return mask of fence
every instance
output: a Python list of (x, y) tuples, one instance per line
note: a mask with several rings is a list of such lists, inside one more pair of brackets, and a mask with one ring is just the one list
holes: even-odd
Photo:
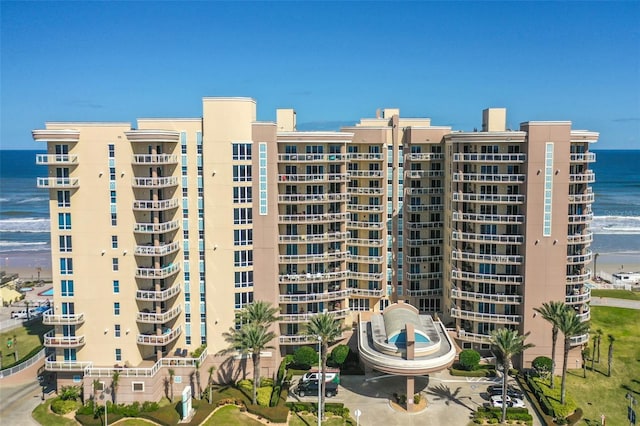
[(37, 362), (42, 359), (45, 355), (45, 348), (44, 348), (28, 360), (16, 366), (9, 368), (0, 371), (0, 379), (10, 376), (30, 367)]

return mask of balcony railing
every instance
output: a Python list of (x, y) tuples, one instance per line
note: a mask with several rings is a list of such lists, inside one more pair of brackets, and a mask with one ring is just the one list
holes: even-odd
[(356, 279), (375, 281), (383, 280), (382, 279), (384, 274), (380, 273), (369, 273), (353, 271), (350, 271), (348, 275), (349, 278)]
[(409, 160), (412, 161), (426, 161), (441, 160), (445, 157), (443, 153), (410, 153), (404, 155), (404, 158)]
[(591, 278), (592, 272), (591, 274), (591, 270), (587, 270), (586, 272), (581, 274), (567, 275), (566, 279), (566, 283), (569, 284), (578, 284), (583, 283), (587, 281)]
[[(322, 312), (306, 312), (308, 313), (288, 314), (279, 314), (278, 319), (279, 323), (291, 323), (306, 322), (310, 320), (315, 316), (318, 316)], [(345, 318), (351, 310), (347, 309), (349, 308), (335, 311), (327, 311), (331, 314), (336, 318)]]
[[(279, 343), (286, 345), (294, 345), (310, 343), (317, 343), (318, 341), (316, 336), (306, 335), (280, 335), (279, 338)], [(342, 334), (337, 337), (335, 341), (339, 341), (339, 340), (343, 339), (344, 335)]]
[(349, 175), (346, 173), (325, 173), (321, 174), (279, 174), (278, 180), (281, 182), (328, 182), (343, 181), (345, 182), (349, 180)]
[(405, 209), (410, 212), (431, 211), (442, 211), (443, 209), (443, 205), (439, 204), (434, 204), (410, 205), (404, 204)]
[(288, 215), (279, 215), (278, 218), (280, 223), (301, 222), (305, 223), (310, 222), (332, 222), (348, 220), (350, 216), (350, 213), (347, 212), (343, 213), (337, 213), (315, 214), (303, 214), (303, 213)]
[(590, 230), (582, 234), (570, 235), (567, 238), (568, 244), (584, 244), (593, 242), (593, 234)]
[(351, 198), (348, 193), (328, 193), (324, 194), (284, 194), (278, 196), (278, 201), (284, 203), (321, 203), (332, 202), (347, 201)]
[(36, 164), (41, 165), (73, 165), (77, 164), (78, 160), (78, 155), (74, 154), (36, 154)]
[(176, 317), (180, 314), (182, 306), (178, 305), (173, 308), (167, 311), (162, 313), (140, 312), (137, 313), (136, 320), (138, 322), (145, 323), (162, 324), (167, 322)]
[(526, 161), (526, 154), (521, 153), (515, 154), (488, 154), (480, 153), (482, 154), (472, 153), (455, 153), (453, 156), (453, 162), (470, 162), (493, 163), (497, 162), (500, 163), (522, 163)]
[(385, 207), (381, 205), (369, 205), (351, 204), (347, 204), (347, 208), (349, 211), (366, 212), (379, 212), (377, 213), (383, 212)]
[(405, 170), (405, 174), (406, 178), (413, 179), (418, 179), (428, 177), (439, 177), (444, 176), (444, 170)]
[(443, 243), (443, 239), (441, 238), (432, 238), (410, 239), (406, 238), (405, 243), (410, 247), (417, 247), (429, 245), (439, 245)]
[(443, 222), (413, 222), (405, 220), (406, 227), (409, 229), (415, 229), (436, 228), (442, 228), (443, 226)]
[(132, 160), (132, 164), (137, 165), (147, 165), (151, 164), (156, 165), (170, 165), (178, 163), (178, 156), (170, 154), (134, 154)]
[(48, 325), (76, 325), (84, 323), (84, 313), (72, 314), (59, 314), (45, 313), (43, 316), (43, 324)]
[(452, 270), (452, 279), (464, 280), (487, 283), (504, 284), (521, 284), (523, 281), (523, 275), (507, 275), (493, 274), (479, 273), (467, 272), (456, 270)]
[(586, 333), (585, 334), (577, 336), (571, 336), (570, 339), (570, 346), (577, 346), (582, 345), (589, 342), (589, 335), (590, 334)]
[(144, 256), (164, 256), (176, 252), (181, 248), (178, 241), (155, 246), (151, 245), (136, 246), (134, 253), (135, 255)]
[(297, 263), (320, 262), (329, 262), (341, 259), (346, 258), (348, 252), (338, 251), (331, 251), (320, 254), (289, 255), (279, 255), (279, 262), (284, 263)]
[(425, 289), (411, 290), (407, 290), (407, 295), (411, 297), (421, 297), (438, 296), (442, 295), (442, 289), (440, 288), (436, 288), (434, 289)]
[(84, 371), (88, 367), (90, 367), (94, 364), (90, 361), (56, 361), (55, 356), (51, 356), (45, 360), (45, 371), (57, 371), (61, 372), (68, 371), (73, 372), (80, 371)]
[(578, 313), (577, 316), (581, 321), (581, 322), (585, 322), (590, 320), (591, 317), (590, 310), (588, 310), (582, 313)]
[(366, 246), (375, 247), (379, 247), (383, 246), (385, 240), (381, 239), (370, 239), (354, 238), (350, 238), (347, 240), (347, 244), (352, 245)]
[(179, 201), (176, 197), (172, 199), (154, 201), (150, 200), (138, 200), (133, 202), (133, 210), (154, 211), (158, 211), (172, 209), (179, 207)]
[(470, 193), (454, 192), (452, 195), (452, 201), (473, 202), (484, 203), (486, 202), (502, 204), (519, 204), (524, 202), (525, 196), (523, 195), (510, 195), (488, 194), (474, 194)]
[(574, 224), (577, 223), (590, 223), (593, 219), (593, 214), (591, 211), (590, 213), (579, 215), (570, 215), (568, 216), (569, 222)]
[(351, 228), (360, 229), (366, 229), (379, 230), (383, 229), (384, 225), (382, 222), (372, 222), (354, 221), (350, 221), (347, 223), (347, 227)]
[(51, 188), (62, 188), (60, 189), (69, 188), (79, 188), (79, 178), (69, 178), (47, 177), (37, 177), (37, 187), (46, 189)]
[(576, 204), (593, 203), (595, 200), (595, 194), (593, 193), (584, 193), (586, 194), (581, 194), (569, 195), (569, 203), (572, 204)]
[(405, 193), (408, 195), (423, 195), (438, 194), (442, 194), (444, 191), (444, 189), (440, 187), (433, 187), (419, 188), (405, 187)]
[(348, 173), (350, 178), (379, 178), (383, 177), (383, 171), (381, 170), (349, 170)]
[(442, 272), (419, 272), (417, 273), (407, 272), (407, 279), (412, 280), (433, 279), (442, 278)]
[(138, 223), (134, 224), (134, 232), (138, 233), (149, 234), (163, 233), (179, 229), (180, 225), (180, 220), (173, 220), (168, 222), (156, 223)]
[(574, 255), (568, 255), (567, 258), (567, 263), (572, 264), (579, 264), (590, 263), (593, 259), (593, 254), (591, 250), (586, 250), (586, 253), (582, 254)]
[(367, 289), (353, 288), (349, 288), (350, 293), (352, 298), (353, 297), (370, 297), (377, 298), (382, 297), (383, 293), (383, 290), (379, 289)]
[(178, 185), (178, 177), (171, 176), (169, 177), (133, 177), (132, 187), (147, 188), (162, 188), (174, 186)]
[(166, 289), (158, 291), (152, 290), (140, 290), (136, 291), (136, 300), (143, 301), (150, 301), (155, 302), (168, 300), (179, 293), (181, 290), (180, 285), (174, 285)]
[(298, 282), (303, 283), (310, 282), (321, 282), (338, 280), (344, 278), (349, 274), (347, 270), (342, 271), (337, 271), (324, 273), (290, 274), (284, 274), (279, 276), (279, 282), (282, 283)]
[(499, 182), (503, 183), (505, 182), (516, 183), (525, 182), (525, 174), (498, 174), (466, 173), (454, 173), (452, 180), (455, 182)]
[(481, 214), (465, 213), (454, 211), (452, 217), (454, 221), (474, 222), (495, 223), (501, 223), (520, 224), (524, 223), (524, 215), (491, 215)]
[(177, 339), (181, 334), (182, 330), (179, 325), (177, 328), (173, 330), (169, 328), (165, 329), (164, 333), (160, 335), (150, 334), (138, 334), (137, 339), (137, 343), (142, 345), (161, 346), (165, 345)]
[(383, 189), (381, 188), (358, 187), (357, 187), (348, 187), (347, 189), (347, 193), (350, 194), (357, 194), (378, 195), (382, 195), (383, 193)]
[(383, 159), (383, 154), (381, 153), (349, 153), (347, 157), (351, 160), (358, 161), (379, 161)]
[(384, 260), (383, 256), (368, 256), (352, 255), (350, 254), (347, 259), (349, 262), (366, 263), (380, 263)]
[(279, 235), (279, 242), (284, 243), (302, 243), (325, 242), (333, 242), (346, 240), (350, 234), (349, 232), (329, 232), (331, 233), (317, 234), (291, 235)]
[(278, 161), (283, 162), (301, 162), (305, 163), (310, 162), (332, 162), (336, 161), (341, 162), (346, 161), (350, 156), (350, 154), (335, 153), (321, 154), (309, 154), (302, 153), (298, 154), (278, 154)]
[(52, 330), (44, 335), (44, 344), (46, 347), (50, 347), (71, 348), (83, 346), (85, 343), (85, 335), (75, 336), (55, 336), (55, 330)]
[(572, 183), (591, 183), (595, 182), (595, 173), (591, 170), (587, 170), (586, 172), (582, 173), (570, 174), (569, 177), (569, 182)]
[(590, 289), (586, 287), (584, 287), (584, 291), (582, 293), (576, 294), (566, 295), (565, 298), (565, 303), (570, 304), (576, 304), (580, 303), (581, 304), (586, 303), (590, 301), (591, 297)]
[(592, 152), (588, 152), (590, 153), (574, 153), (570, 154), (570, 162), (582, 163), (583, 162), (595, 162), (596, 160), (596, 154)]
[(408, 263), (416, 263), (435, 262), (439, 262), (443, 260), (443, 256), (441, 255), (436, 255), (414, 256), (407, 256), (409, 255), (405, 256), (405, 261)]
[(159, 279), (165, 278), (175, 274), (180, 270), (180, 264), (171, 264), (165, 267), (157, 268), (148, 268), (140, 267), (136, 268), (136, 272), (135, 276), (138, 278)]
[(467, 332), (462, 328), (457, 334), (457, 338), (462, 341), (472, 342), (476, 343), (485, 344), (491, 344), (490, 335), (475, 333)]
[(518, 315), (493, 314), (487, 313), (481, 313), (469, 311), (462, 310), (457, 308), (451, 308), (451, 316), (455, 318), (466, 319), (475, 321), (496, 323), (507, 324), (519, 324), (522, 320), (522, 316)]
[(454, 298), (479, 302), (484, 302), (504, 304), (517, 304), (522, 303), (522, 296), (518, 295), (492, 294), (480, 293), (475, 292), (463, 291), (452, 287), (451, 292), (451, 297)]
[(523, 260), (523, 256), (517, 255), (508, 255), (486, 254), (482, 254), (465, 252), (457, 250), (452, 251), (452, 259), (461, 261), (482, 262), (488, 262), (498, 264), (521, 264)]
[(484, 234), (468, 233), (457, 231), (453, 231), (452, 235), (452, 239), (456, 241), (487, 242), (493, 242), (511, 244), (520, 244), (524, 242), (524, 237), (520, 235), (508, 235), (488, 234)]
[(345, 299), (347, 297), (351, 294), (351, 289), (344, 289), (346, 290), (333, 291), (318, 293), (292, 294), (283, 294), (279, 295), (279, 303), (300, 303), (315, 302), (339, 300)]

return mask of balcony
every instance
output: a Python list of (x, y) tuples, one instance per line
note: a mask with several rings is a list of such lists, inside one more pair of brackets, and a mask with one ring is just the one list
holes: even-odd
[(443, 222), (417, 222), (405, 221), (407, 229), (415, 229), (436, 228), (442, 228), (443, 226)]
[(492, 163), (522, 163), (526, 161), (526, 154), (522, 153), (512, 154), (507, 153), (505, 154), (494, 154), (460, 153), (455, 153), (453, 156), (453, 162), (469, 162)]
[(137, 165), (174, 165), (178, 163), (178, 156), (170, 154), (134, 154), (132, 158), (132, 164)]
[(569, 182), (572, 183), (591, 183), (595, 182), (595, 174), (592, 170), (588, 170), (583, 173), (570, 174), (569, 177)]
[(330, 232), (332, 233), (316, 234), (292, 235), (279, 235), (279, 243), (298, 243), (327, 242), (337, 242), (342, 241), (347, 239), (350, 234), (349, 232)]
[(570, 154), (570, 162), (574, 163), (595, 162), (596, 160), (596, 154), (592, 152), (587, 152), (589, 153), (574, 153)]
[(584, 287), (584, 289), (582, 293), (567, 295), (565, 297), (565, 303), (570, 304), (582, 304), (587, 303), (590, 301), (591, 297), (590, 289), (586, 287)]
[[(304, 335), (280, 335), (279, 338), (279, 343), (282, 345), (297, 345), (310, 343), (314, 343), (317, 345), (318, 341), (316, 336)], [(335, 341), (343, 340), (344, 336), (344, 333), (337, 337)]]
[(137, 343), (142, 345), (157, 346), (162, 346), (167, 344), (175, 340), (180, 336), (182, 331), (180, 326), (175, 329), (167, 328), (164, 330), (163, 334), (159, 335), (151, 334), (138, 334), (137, 339)]
[(429, 211), (442, 211), (443, 209), (443, 205), (439, 204), (434, 204), (410, 205), (404, 204), (406, 211), (412, 212)]
[(408, 280), (412, 280), (433, 279), (442, 278), (442, 272), (421, 272), (415, 273), (407, 272), (407, 278)]
[(358, 298), (362, 297), (373, 298), (380, 298), (383, 294), (383, 290), (375, 289), (367, 289), (353, 288), (349, 288), (350, 293), (351, 297)]
[(177, 242), (165, 243), (161, 243), (161, 245), (153, 246), (155, 245), (148, 245), (136, 246), (135, 249), (134, 254), (140, 256), (164, 256), (176, 252), (180, 249), (180, 244), (176, 241)]
[[(307, 312), (309, 313), (287, 314), (280, 314), (278, 317), (278, 321), (281, 323), (292, 323), (307, 322), (311, 320), (311, 318), (320, 314), (320, 312)], [(336, 311), (327, 311), (331, 314), (336, 318), (345, 318), (351, 310), (347, 309), (344, 309)]]
[(134, 177), (133, 179), (132, 186), (136, 188), (165, 188), (179, 185), (178, 184), (178, 177), (171, 176), (169, 177)]
[(278, 201), (282, 203), (321, 203), (334, 202), (347, 201), (350, 199), (349, 194), (345, 193), (327, 193), (325, 194), (286, 194), (278, 196)]
[(476, 333), (467, 332), (463, 329), (460, 329), (457, 335), (457, 340), (463, 341), (484, 344), (491, 344), (490, 336), (488, 335)]
[(403, 156), (410, 161), (429, 161), (440, 160), (444, 159), (444, 153), (410, 153)]
[(79, 178), (69, 178), (47, 177), (37, 177), (37, 187), (47, 189), (70, 189), (79, 187)]
[(320, 273), (284, 274), (279, 276), (279, 283), (293, 283), (297, 282), (304, 283), (310, 283), (332, 281), (343, 279), (348, 275), (348, 271), (344, 270), (345, 271), (337, 271), (325, 273)]
[(523, 281), (523, 275), (509, 275), (491, 274), (467, 272), (456, 270), (452, 270), (452, 279), (464, 280), (476, 282), (500, 284), (521, 284)]
[(566, 280), (566, 284), (580, 284), (584, 283), (590, 279), (592, 274), (591, 275), (591, 270), (587, 270), (585, 273), (572, 275), (567, 275)]
[(352, 255), (350, 254), (347, 259), (349, 262), (364, 263), (370, 264), (373, 263), (380, 263), (384, 260), (383, 256), (370, 256)]
[(593, 219), (593, 214), (594, 213), (590, 212), (589, 213), (580, 215), (568, 215), (569, 223), (574, 224), (582, 223), (585, 224), (591, 223)]
[(378, 161), (383, 160), (383, 154), (381, 153), (349, 153), (348, 156), (349, 160), (358, 161)]
[(289, 215), (279, 215), (278, 219), (280, 223), (292, 223), (298, 222), (298, 223), (327, 222), (331, 222), (344, 221), (349, 219), (350, 213), (346, 212), (344, 213), (337, 213), (315, 214), (305, 214), (301, 213)]
[(347, 208), (349, 211), (356, 212), (361, 212), (380, 213), (384, 211), (385, 207), (381, 205), (371, 205), (351, 204), (347, 204)]
[(352, 245), (364, 246), (371, 247), (382, 247), (384, 243), (384, 239), (368, 239), (354, 238), (350, 238), (347, 240), (347, 244)]
[(434, 289), (425, 289), (411, 290), (407, 290), (407, 295), (411, 297), (428, 297), (441, 296), (442, 294), (442, 289), (440, 288), (436, 288)]
[(44, 346), (48, 347), (71, 348), (75, 348), (83, 346), (85, 343), (85, 335), (75, 336), (55, 336), (55, 330), (52, 330), (44, 335)]
[(568, 255), (567, 258), (567, 263), (570, 264), (581, 264), (590, 263), (593, 259), (593, 254), (591, 250), (586, 250), (586, 253), (582, 254), (574, 255)]
[(578, 312), (577, 316), (581, 321), (582, 322), (586, 322), (590, 320), (590, 310), (586, 310), (585, 312), (579, 313)]
[(179, 207), (179, 201), (177, 198), (175, 199), (159, 200), (155, 201), (149, 200), (142, 200), (134, 201), (133, 206), (133, 210), (144, 211), (160, 211), (172, 209)]
[(78, 325), (84, 323), (84, 313), (72, 314), (59, 314), (45, 313), (43, 316), (43, 324), (48, 325)]
[(405, 177), (408, 179), (419, 179), (429, 177), (440, 177), (444, 176), (444, 171), (440, 170), (405, 170)]
[(300, 163), (318, 162), (322, 163), (329, 162), (344, 162), (349, 158), (349, 154), (336, 153), (322, 154), (307, 154), (301, 153), (299, 154), (278, 154), (278, 161), (283, 162), (302, 162)]
[(163, 233), (179, 229), (180, 225), (180, 220), (174, 220), (166, 222), (158, 223), (136, 223), (133, 230), (135, 233), (150, 234), (154, 234)]
[(78, 155), (72, 154), (36, 154), (36, 164), (41, 165), (76, 165), (78, 161)]
[(349, 179), (349, 175), (345, 173), (325, 173), (321, 174), (279, 174), (278, 180), (281, 182), (347, 182)]
[(454, 211), (452, 214), (453, 221), (473, 222), (486, 223), (497, 223), (520, 224), (524, 223), (524, 215), (488, 215), (484, 214), (462, 213), (458, 211)]
[(283, 294), (279, 295), (279, 303), (301, 303), (316, 302), (340, 300), (344, 299), (350, 295), (352, 289), (345, 289), (347, 290), (342, 290), (330, 292), (316, 293), (292, 294)]
[(577, 336), (571, 336), (570, 339), (570, 346), (579, 346), (589, 342), (589, 333), (585, 333), (585, 334)]
[(471, 311), (467, 311), (456, 308), (451, 308), (451, 316), (455, 318), (464, 319), (480, 322), (486, 322), (504, 324), (519, 324), (522, 320), (522, 316), (518, 315), (491, 314), (489, 313), (480, 313)]
[(166, 278), (175, 274), (180, 271), (180, 264), (171, 264), (165, 267), (157, 268), (146, 268), (142, 267), (136, 268), (136, 278), (155, 279), (161, 279)]
[(423, 238), (419, 239), (405, 239), (407, 246), (412, 247), (417, 247), (429, 245), (439, 245), (443, 243), (443, 239), (441, 238), (432, 238), (428, 239), (426, 238)]
[(135, 296), (136, 300), (141, 301), (160, 302), (168, 300), (176, 295), (180, 293), (181, 289), (179, 285), (174, 285), (166, 289), (158, 291), (152, 290), (137, 290)]
[(454, 173), (452, 179), (455, 182), (485, 182), (508, 183), (520, 183), (525, 181), (525, 174), (493, 174), (471, 173)]
[(39, 129), (32, 131), (32, 135), (33, 139), (37, 142), (63, 142), (74, 143), (79, 141), (80, 131), (71, 129)]
[(523, 302), (522, 296), (518, 295), (492, 294), (480, 293), (464, 291), (455, 288), (451, 288), (451, 297), (457, 299), (474, 301), (475, 302), (483, 302), (503, 304), (518, 304)]
[(520, 235), (508, 235), (488, 234), (484, 234), (468, 233), (457, 231), (453, 231), (452, 235), (452, 239), (455, 241), (482, 242), (492, 242), (508, 244), (522, 244), (524, 241), (524, 237)]
[(483, 262), (487, 262), (495, 264), (522, 264), (523, 260), (523, 256), (517, 255), (508, 255), (486, 254), (482, 254), (459, 251), (460, 250), (454, 250), (452, 253), (452, 260), (465, 261), (476, 262), (474, 263)]
[(160, 143), (178, 143), (180, 140), (180, 132), (163, 130), (153, 130), (140, 129), (124, 132), (129, 142), (135, 143), (136, 142), (153, 144)]
[(136, 321), (142, 323), (161, 324), (165, 323), (178, 316), (181, 312), (181, 306), (179, 305), (165, 312), (161, 313), (142, 312), (138, 312), (136, 317)]
[(567, 238), (568, 244), (585, 244), (593, 242), (593, 234), (590, 230), (582, 234), (570, 235)]
[(66, 371), (73, 372), (82, 372), (87, 368), (92, 366), (94, 364), (90, 361), (56, 361), (55, 356), (51, 356), (45, 360), (45, 370), (48, 371), (62, 372)]
[(439, 194), (443, 194), (444, 192), (443, 188), (439, 187), (433, 187), (417, 188), (405, 187), (405, 193), (408, 195), (424, 195)]
[(520, 204), (524, 202), (525, 196), (523, 195), (510, 195), (488, 194), (475, 194), (471, 193), (453, 192), (452, 195), (452, 200), (460, 202), (485, 203), (487, 202), (491, 203), (504, 204)]
[(330, 251), (320, 254), (289, 255), (279, 255), (279, 263), (298, 263), (321, 262), (331, 262), (342, 259), (346, 258), (349, 252), (336, 250), (337, 251)]
[(383, 222), (372, 222), (354, 221), (350, 221), (347, 223), (347, 227), (355, 229), (381, 230), (385, 227)]
[(383, 171), (381, 170), (349, 170), (348, 174), (350, 178), (382, 178), (383, 176)]
[(382, 195), (383, 193), (383, 189), (381, 188), (358, 187), (357, 187), (348, 187), (347, 189), (347, 193), (350, 194), (355, 194), (376, 195)]
[(408, 263), (416, 263), (435, 262), (439, 262), (443, 260), (443, 256), (441, 255), (436, 255), (414, 256), (410, 256), (406, 255), (404, 260)]
[(353, 271), (350, 271), (347, 278), (356, 279), (374, 281), (378, 281), (382, 280), (384, 274), (380, 273), (369, 273)]

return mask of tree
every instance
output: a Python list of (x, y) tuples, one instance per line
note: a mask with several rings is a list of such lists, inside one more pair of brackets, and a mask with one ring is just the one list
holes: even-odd
[(210, 366), (208, 370), (209, 375), (208, 379), (209, 395), (209, 404), (212, 404), (212, 393), (213, 377), (213, 373), (215, 370), (215, 366)]
[(317, 351), (311, 347), (307, 346), (303, 346), (299, 348), (294, 352), (294, 361), (298, 366), (303, 367), (301, 366), (308, 367), (317, 363), (318, 357)]
[(612, 376), (611, 375), (611, 369), (613, 361), (613, 353), (615, 338), (613, 335), (609, 334), (608, 337), (609, 342), (608, 357), (608, 377)]
[(170, 368), (169, 370), (168, 368), (169, 378), (170, 397), (170, 401), (173, 402), (174, 395), (173, 386), (175, 374), (175, 370)]
[(330, 355), (332, 362), (339, 366), (341, 366), (346, 360), (350, 352), (350, 349), (348, 345), (341, 344), (333, 348)]
[(511, 367), (511, 361), (512, 357), (534, 346), (533, 344), (526, 344), (525, 341), (530, 333), (519, 335), (518, 331), (506, 328), (502, 328), (491, 331), (490, 341), (498, 362), (501, 364), (503, 373), (502, 382), (502, 417), (501, 422), (504, 423), (506, 419), (506, 408), (507, 384), (508, 372)]
[(472, 349), (466, 349), (461, 351), (459, 355), (459, 361), (463, 368), (468, 371), (472, 371), (477, 369), (479, 365), (481, 357), (479, 353)]
[(563, 313), (569, 309), (565, 303), (561, 301), (551, 301), (542, 304), (542, 306), (538, 308), (534, 308), (534, 310), (542, 315), (543, 319), (550, 323), (552, 326), (552, 348), (551, 357), (552, 363), (550, 383), (550, 387), (554, 389), (554, 379), (556, 363), (556, 352), (558, 333), (559, 329), (558, 325)]
[(115, 405), (117, 402), (117, 394), (119, 383), (121, 373), (117, 370), (114, 370), (113, 374), (112, 375), (112, 382), (111, 386), (112, 390), (112, 400)]
[(532, 367), (537, 371), (538, 375), (546, 379), (552, 370), (553, 363), (551, 359), (545, 356), (540, 356), (535, 358), (532, 362)]
[(15, 362), (17, 362), (19, 358), (18, 347), (17, 343), (18, 343), (16, 334), (13, 334), (12, 343), (14, 350), (14, 354)]
[(200, 361), (196, 360), (194, 364), (195, 370), (194, 372), (196, 384), (196, 391), (197, 399), (201, 399), (201, 393), (202, 393), (200, 381), (200, 370), (199, 372), (200, 365)]
[(95, 415), (98, 411), (98, 391), (102, 390), (102, 384), (98, 379), (94, 379), (92, 383), (93, 392), (94, 412)]
[(587, 360), (589, 355), (589, 351), (588, 348), (584, 348), (581, 352), (582, 360), (583, 374), (583, 378), (586, 378), (586, 372)]
[(340, 337), (344, 329), (337, 318), (332, 314), (325, 312), (314, 316), (310, 320), (307, 326), (307, 332), (309, 336), (314, 336), (321, 345), (321, 368), (322, 372), (321, 389), (320, 416), (324, 418), (324, 407), (326, 387), (326, 374), (329, 342), (334, 341)]
[(602, 329), (598, 329), (596, 330), (597, 344), (597, 361), (599, 364), (600, 360), (600, 345), (603, 334), (603, 333)]
[(267, 328), (273, 324), (277, 320), (278, 308), (272, 306), (268, 303), (263, 301), (255, 301), (255, 302), (244, 307), (240, 314), (240, 317), (243, 323), (252, 323), (258, 325), (264, 326)]
[(564, 351), (562, 371), (561, 396), (561, 404), (565, 405), (566, 391), (566, 374), (568, 366), (568, 355), (571, 348), (571, 337), (582, 335), (588, 333), (589, 329), (588, 323), (582, 321), (577, 315), (575, 311), (569, 308), (563, 315), (558, 325), (559, 329), (564, 334)]

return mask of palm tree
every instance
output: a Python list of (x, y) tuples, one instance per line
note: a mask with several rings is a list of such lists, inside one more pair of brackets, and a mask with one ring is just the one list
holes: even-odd
[(490, 342), (497, 357), (498, 362), (501, 364), (503, 373), (502, 388), (502, 418), (501, 422), (504, 423), (506, 419), (506, 407), (507, 381), (509, 369), (511, 368), (511, 361), (512, 357), (534, 346), (533, 344), (526, 344), (525, 341), (530, 333), (519, 335), (518, 331), (506, 328), (502, 328), (491, 331)]
[(260, 376), (260, 365), (261, 357), (260, 353), (265, 349), (271, 349), (274, 347), (267, 345), (277, 336), (273, 332), (267, 331), (267, 327), (253, 323), (248, 323), (240, 329), (230, 328), (228, 332), (222, 334), (229, 345), (227, 349), (223, 350), (222, 353), (239, 352), (243, 354), (251, 354), (253, 365), (253, 390), (252, 401), (253, 405), (257, 405), (257, 390), (259, 386)]
[(97, 394), (99, 390), (101, 390), (102, 386), (101, 382), (97, 379), (94, 379), (92, 383), (93, 391), (94, 412), (94, 414), (97, 413), (98, 409), (98, 398)]
[(118, 370), (114, 370), (114, 371), (112, 375), (112, 382), (111, 386), (112, 390), (112, 400), (115, 405), (117, 402), (116, 396), (118, 389), (119, 383), (120, 373)]
[(277, 316), (279, 309), (264, 301), (255, 301), (255, 302), (244, 307), (240, 314), (243, 323), (252, 323), (263, 326), (267, 328), (277, 320), (276, 314)]
[[(597, 344), (598, 336), (596, 335), (594, 335), (592, 339), (593, 343), (592, 353), (591, 360), (591, 368), (593, 372), (594, 370), (594, 365), (596, 357), (597, 349)], [(586, 345), (588, 349), (588, 341)]]
[(613, 350), (615, 339), (614, 335), (609, 334), (608, 337), (609, 342), (608, 357), (608, 377), (612, 376), (611, 375), (611, 369), (613, 361)]
[[(17, 340), (17, 335), (15, 334), (13, 334), (12, 345), (13, 343), (14, 352), (15, 362), (17, 362), (19, 358)], [(27, 311), (28, 313), (28, 310)]]
[(328, 353), (328, 348), (329, 342), (335, 341), (341, 336), (344, 329), (337, 318), (332, 314), (325, 312), (311, 317), (309, 324), (307, 326), (307, 331), (308, 335), (313, 336), (321, 343), (321, 384), (320, 382), (321, 389), (320, 414), (322, 418), (324, 414), (326, 380), (326, 373)]
[(175, 370), (170, 368), (169, 370), (168, 368), (169, 377), (170, 397), (170, 401), (173, 402), (174, 395), (173, 386), (174, 378), (175, 374)]
[(551, 301), (542, 304), (542, 306), (538, 308), (534, 308), (534, 310), (542, 315), (543, 319), (549, 322), (552, 326), (552, 350), (551, 354), (552, 364), (552, 368), (550, 382), (550, 387), (554, 389), (554, 381), (556, 362), (556, 350), (558, 334), (558, 326), (559, 320), (562, 315), (568, 308), (564, 302), (560, 301)]
[(602, 329), (598, 329), (596, 330), (597, 344), (597, 361), (599, 364), (600, 360), (600, 345), (603, 334), (603, 333)]
[(586, 367), (587, 367), (586, 363), (589, 355), (589, 351), (588, 348), (584, 348), (581, 352), (582, 360), (583, 374), (583, 378), (586, 378)]
[(561, 404), (565, 405), (566, 389), (566, 375), (568, 364), (568, 357), (571, 346), (571, 337), (582, 335), (588, 333), (589, 329), (588, 323), (582, 321), (575, 311), (569, 308), (563, 315), (559, 324), (559, 330), (564, 334), (564, 353), (562, 371), (561, 398)]
[(209, 404), (212, 404), (212, 395), (213, 373), (215, 370), (215, 366), (210, 366), (208, 370), (209, 375), (208, 379), (209, 395)]
[(200, 367), (200, 361), (196, 360), (194, 364), (195, 369), (194, 373), (195, 375), (196, 385), (197, 399), (201, 399), (201, 396), (200, 373), (199, 369)]

